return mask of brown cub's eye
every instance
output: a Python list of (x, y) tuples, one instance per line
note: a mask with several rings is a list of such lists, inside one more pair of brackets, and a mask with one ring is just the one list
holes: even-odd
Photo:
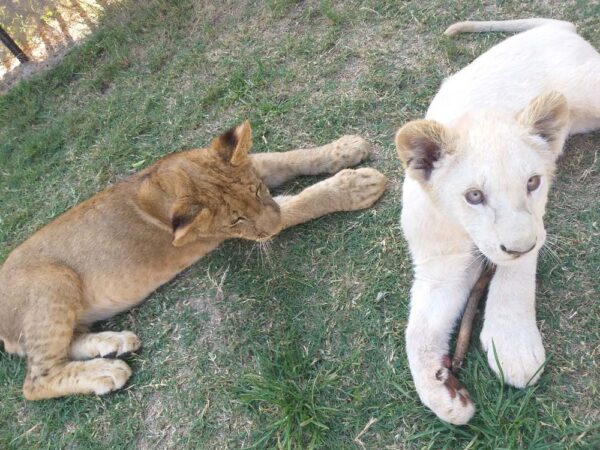
[(538, 175), (537, 175), (530, 177), (527, 183), (527, 188), (528, 192), (532, 192), (536, 190), (540, 185), (541, 181), (541, 177)]
[(468, 203), (473, 205), (477, 205), (483, 203), (484, 199), (484, 195), (482, 191), (478, 190), (470, 190), (472, 191), (468, 191), (465, 195), (465, 198)]
[(239, 216), (231, 222), (231, 224), (232, 226), (237, 225), (245, 221), (246, 219), (245, 217), (241, 216)]
[(262, 200), (264, 196), (268, 194), (268, 190), (266, 186), (262, 183), (256, 187), (256, 192), (255, 190), (256, 197), (260, 200)]

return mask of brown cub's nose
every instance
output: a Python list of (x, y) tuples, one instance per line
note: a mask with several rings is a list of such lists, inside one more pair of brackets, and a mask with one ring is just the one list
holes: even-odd
[(535, 246), (535, 242), (531, 247), (526, 250), (522, 251), (510, 249), (506, 248), (503, 244), (500, 245), (500, 249), (504, 252), (515, 257), (519, 257), (531, 251)]

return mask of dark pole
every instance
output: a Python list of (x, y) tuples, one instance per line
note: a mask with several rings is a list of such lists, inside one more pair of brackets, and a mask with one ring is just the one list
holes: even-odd
[(0, 40), (17, 59), (22, 63), (28, 62), (30, 60), (27, 56), (5, 30), (0, 26)]

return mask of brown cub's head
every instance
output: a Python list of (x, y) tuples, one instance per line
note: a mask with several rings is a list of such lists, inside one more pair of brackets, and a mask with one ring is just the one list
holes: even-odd
[(253, 240), (263, 240), (277, 233), (281, 227), (280, 210), (262, 181), (257, 175), (248, 156), (252, 141), (250, 125), (247, 121), (214, 139), (208, 148), (175, 153), (164, 158), (139, 174), (140, 184), (137, 199), (142, 210), (173, 232), (173, 245), (179, 247), (198, 240), (211, 239), (243, 238)]

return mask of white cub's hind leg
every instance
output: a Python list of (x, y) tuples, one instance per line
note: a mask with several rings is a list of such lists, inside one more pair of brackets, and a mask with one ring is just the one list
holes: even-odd
[(600, 55), (597, 54), (597, 59), (589, 62), (581, 66), (567, 71), (560, 79), (560, 84), (565, 86), (571, 117), (571, 121), (570, 134), (584, 133), (600, 129), (600, 97), (598, 93), (600, 90)]
[(480, 337), (483, 348), (487, 353), (488, 362), (496, 374), (504, 377), (505, 382), (520, 389), (534, 383), (540, 378), (545, 358), (545, 353), (541, 336), (536, 324), (535, 305), (535, 280), (537, 253), (532, 253), (521, 257), (511, 266), (498, 266), (490, 284), (486, 307), (484, 324)]
[(450, 336), (466, 302), (470, 290), (479, 275), (481, 267), (471, 258), (450, 258), (436, 264), (434, 270), (426, 270), (422, 267), (417, 267), (416, 279), (411, 292), (411, 309), (406, 334), (406, 344), (409, 363), (417, 391), (423, 403), (431, 409), (442, 420), (458, 425), (466, 424), (474, 414), (475, 407), (466, 390), (451, 372), (451, 362), (449, 354), (449, 344)]
[(75, 336), (71, 344), (69, 352), (71, 359), (78, 360), (90, 359), (99, 357), (108, 358), (121, 358), (135, 352), (141, 348), (141, 342), (137, 336), (133, 333), (128, 331), (112, 332), (86, 333)]

